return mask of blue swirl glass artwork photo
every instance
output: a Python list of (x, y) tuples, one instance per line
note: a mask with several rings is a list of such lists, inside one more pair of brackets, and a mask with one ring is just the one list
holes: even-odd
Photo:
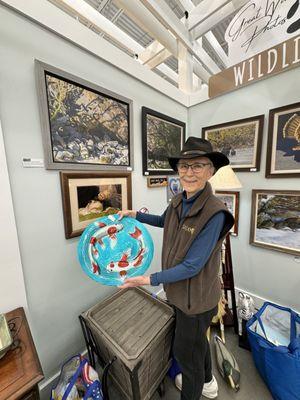
[(118, 215), (109, 215), (96, 220), (87, 227), (82, 234), (78, 246), (78, 258), (84, 272), (92, 279), (102, 284), (114, 286), (121, 285), (127, 277), (131, 277), (143, 275), (150, 265), (153, 257), (153, 241), (148, 231), (143, 224), (134, 219), (129, 217), (125, 217), (120, 220)]

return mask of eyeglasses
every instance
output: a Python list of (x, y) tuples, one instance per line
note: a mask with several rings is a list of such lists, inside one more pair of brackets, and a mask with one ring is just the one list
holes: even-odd
[(178, 171), (183, 172), (187, 172), (190, 166), (191, 170), (195, 173), (198, 173), (202, 171), (207, 165), (212, 166), (212, 164), (210, 163), (197, 163), (191, 164), (178, 162), (177, 167)]

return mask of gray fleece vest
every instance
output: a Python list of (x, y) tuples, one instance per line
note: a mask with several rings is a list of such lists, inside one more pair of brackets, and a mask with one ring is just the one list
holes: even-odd
[(164, 226), (164, 232), (162, 252), (162, 269), (169, 269), (183, 261), (191, 245), (196, 237), (202, 230), (210, 219), (221, 210), (225, 212), (225, 224), (218, 240), (208, 260), (205, 265), (197, 275), (189, 279), (163, 285), (169, 302), (189, 315), (202, 313), (215, 307), (218, 303), (221, 296), (221, 288), (219, 275), (220, 265), (221, 246), (224, 238), (231, 228), (234, 222), (234, 218), (224, 205), (212, 192), (211, 185), (207, 183), (204, 190), (195, 201), (185, 217), (181, 221), (180, 218), (182, 207), (182, 195), (181, 193), (174, 197), (167, 210)]

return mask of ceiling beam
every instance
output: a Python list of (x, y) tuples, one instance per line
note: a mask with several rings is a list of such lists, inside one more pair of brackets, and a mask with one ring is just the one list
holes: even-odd
[(210, 31), (205, 34), (206, 41), (207, 40), (211, 46), (226, 68), (230, 65), (228, 56), (213, 33), (214, 32)]
[(207, 0), (203, 0), (202, 2), (189, 13), (188, 22), (188, 26), (189, 30), (191, 30), (207, 19), (207, 18), (226, 5), (226, 4), (231, 3), (231, 0), (213, 0), (215, 1)]
[(178, 51), (179, 55), (178, 60), (178, 85), (179, 89), (186, 93), (192, 93), (193, 89), (193, 60), (191, 55), (188, 51), (186, 47), (180, 42), (178, 42)]
[(198, 25), (194, 28), (189, 31), (194, 39), (197, 39), (206, 33), (212, 30), (217, 24), (230, 15), (249, 1), (250, 0), (235, 0), (227, 4), (223, 7), (219, 9), (213, 14), (207, 17), (202, 23)]
[(168, 50), (164, 48), (163, 50), (156, 55), (144, 65), (148, 66), (151, 70), (152, 69), (163, 63), (165, 61), (171, 56), (171, 54)]
[(202, 61), (206, 68), (208, 68), (212, 75), (215, 74), (219, 73), (221, 70), (219, 67), (206, 51), (203, 48), (201, 42), (199, 43), (198, 41), (194, 41), (193, 45), (194, 51), (194, 52), (198, 54), (199, 58), (201, 58)]
[(195, 7), (195, 6), (193, 2), (191, 1), (193, 0), (178, 0), (180, 4), (181, 4), (185, 11), (187, 11), (189, 14)]

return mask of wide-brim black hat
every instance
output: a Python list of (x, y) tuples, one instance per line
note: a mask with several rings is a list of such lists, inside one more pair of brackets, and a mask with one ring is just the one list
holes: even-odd
[(216, 171), (220, 168), (229, 164), (229, 160), (224, 154), (220, 152), (214, 151), (211, 144), (208, 140), (201, 138), (194, 137), (190, 136), (185, 142), (181, 151), (178, 155), (172, 157), (168, 157), (169, 164), (173, 170), (177, 172), (177, 164), (180, 159), (190, 159), (198, 157), (206, 157), (210, 159)]

